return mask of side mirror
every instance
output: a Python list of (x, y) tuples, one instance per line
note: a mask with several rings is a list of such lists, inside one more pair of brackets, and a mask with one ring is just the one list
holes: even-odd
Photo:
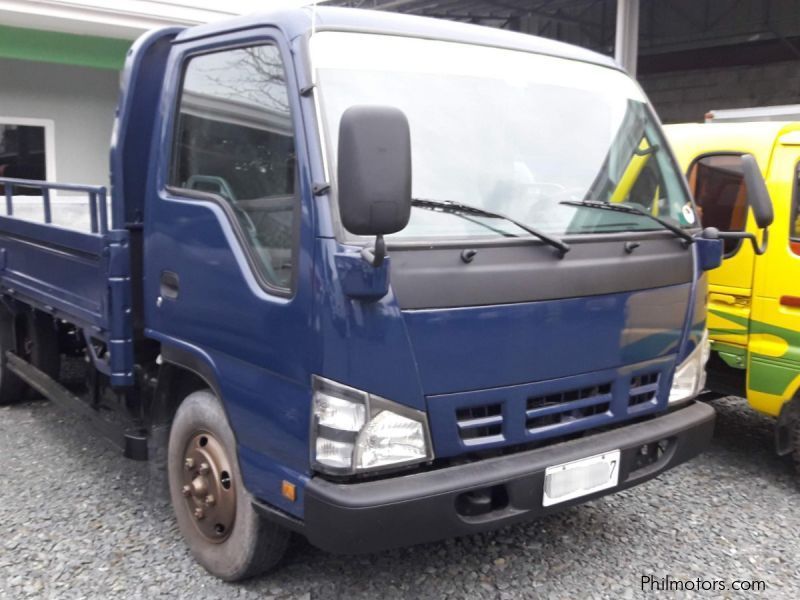
[(755, 159), (752, 155), (746, 154), (741, 157), (743, 172), (743, 176), (747, 191), (748, 202), (753, 212), (754, 218), (759, 228), (765, 229), (772, 224), (774, 217), (773, 209), (770, 197), (763, 177)]
[(337, 180), (339, 209), (344, 227), (353, 234), (376, 236), (375, 249), (367, 249), (361, 254), (374, 266), (380, 266), (385, 256), (384, 235), (400, 231), (408, 224), (411, 208), (411, 146), (408, 120), (402, 111), (393, 106), (351, 106), (343, 113), (339, 127)]
[(743, 154), (741, 160), (743, 177), (747, 192), (748, 203), (753, 212), (754, 218), (758, 227), (763, 230), (761, 245), (759, 246), (756, 236), (748, 232), (724, 232), (712, 227), (708, 227), (703, 230), (702, 237), (708, 240), (741, 239), (749, 240), (756, 255), (763, 255), (768, 247), (769, 232), (768, 228), (774, 220), (774, 214), (771, 199), (768, 192), (765, 181), (754, 157), (749, 154)]

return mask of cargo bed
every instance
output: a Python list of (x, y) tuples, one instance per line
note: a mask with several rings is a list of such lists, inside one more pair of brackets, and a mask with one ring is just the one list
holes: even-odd
[[(64, 184), (6, 178), (0, 178), (0, 188), (5, 198), (5, 215), (0, 215), (0, 293), (31, 305), (57, 318), (74, 324), (88, 341), (102, 342), (108, 350), (103, 356), (92, 356), (96, 366), (116, 386), (130, 385), (133, 381), (131, 276), (129, 234), (126, 229), (109, 229), (105, 187)], [(52, 224), (53, 195), (59, 192), (82, 193), (88, 198), (89, 232), (76, 231)], [(36, 189), (40, 191), (43, 205), (43, 223), (26, 220), (14, 216), (14, 188)], [(94, 348), (93, 343), (87, 343), (87, 348)]]

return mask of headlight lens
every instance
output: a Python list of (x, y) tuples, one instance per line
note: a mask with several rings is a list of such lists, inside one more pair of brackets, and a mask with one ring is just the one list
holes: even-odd
[(706, 376), (705, 366), (710, 354), (710, 343), (706, 329), (699, 344), (676, 370), (674, 376), (669, 398), (669, 404), (678, 403), (690, 400), (699, 394), (705, 386)]
[(382, 410), (372, 419), (359, 436), (357, 448), (357, 469), (368, 469), (378, 466), (426, 460), (427, 454), (425, 436), (422, 422), (408, 418), (387, 410)]
[(315, 444), (316, 458), (319, 463), (328, 467), (336, 469), (349, 469), (352, 463), (353, 443), (341, 442), (328, 439), (322, 437), (318, 437)]
[(312, 429), (312, 463), (317, 470), (337, 474), (349, 474), (428, 461), (432, 458), (429, 430), (425, 413), (320, 377), (314, 376), (313, 381), (313, 409), (314, 421)]
[(366, 409), (366, 397), (361, 401), (337, 397), (319, 390), (315, 395), (314, 413), (320, 425), (339, 430), (357, 432), (361, 430), (365, 423)]

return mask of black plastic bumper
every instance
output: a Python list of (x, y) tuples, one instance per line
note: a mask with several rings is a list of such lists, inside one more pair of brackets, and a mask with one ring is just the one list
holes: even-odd
[[(319, 478), (311, 479), (305, 490), (305, 520), (303, 532), (314, 545), (331, 552), (360, 553), (426, 542), (493, 529), (515, 522), (551, 513), (572, 505), (641, 483), (697, 455), (707, 446), (713, 434), (715, 411), (708, 405), (695, 403), (654, 419), (586, 437), (533, 450), (433, 471), (356, 484), (335, 484)], [(542, 506), (545, 471), (547, 467), (595, 455), (615, 449), (621, 450), (619, 486), (549, 507)], [(662, 450), (655, 452), (657, 442), (662, 442)], [(483, 504), (472, 501), (476, 496), (483, 499)], [(649, 454), (643, 450), (643, 446), (654, 451)]]

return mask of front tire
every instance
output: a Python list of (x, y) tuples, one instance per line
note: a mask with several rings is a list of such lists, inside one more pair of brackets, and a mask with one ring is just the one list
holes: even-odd
[(244, 487), (237, 459), (235, 438), (220, 401), (209, 389), (192, 393), (184, 399), (177, 411), (171, 427), (168, 449), (167, 465), (171, 500), (179, 528), (194, 558), (210, 573), (226, 581), (236, 581), (255, 576), (275, 566), (285, 553), (290, 534), (287, 530), (263, 517), (254, 509), (251, 496)]

